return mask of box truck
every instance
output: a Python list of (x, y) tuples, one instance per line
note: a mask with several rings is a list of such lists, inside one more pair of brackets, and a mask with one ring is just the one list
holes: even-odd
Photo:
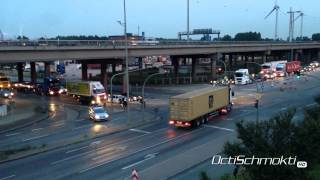
[(290, 61), (292, 62), (280, 63), (276, 66), (276, 70), (275, 72), (277, 77), (283, 77), (288, 75), (289, 74), (300, 72), (301, 68), (301, 62), (299, 61)]
[(67, 81), (66, 84), (66, 86), (68, 94), (73, 96), (82, 104), (103, 104), (107, 98), (107, 96), (105, 90), (103, 86), (100, 82), (96, 81)]
[(221, 114), (226, 114), (231, 111), (232, 107), (231, 98), (232, 93), (230, 87), (219, 87), (215, 88), (211, 87), (202, 89), (171, 97), (169, 100), (169, 124), (178, 127), (183, 127), (198, 126), (205, 123), (212, 117)]

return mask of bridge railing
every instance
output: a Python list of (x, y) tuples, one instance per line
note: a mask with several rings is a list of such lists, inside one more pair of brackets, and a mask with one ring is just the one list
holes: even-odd
[[(7, 40), (5, 41), (0, 41), (0, 47), (40, 47), (45, 46), (43, 47), (52, 46), (58, 47), (75, 46), (83, 46), (102, 47), (117, 48), (121, 48), (125, 46), (125, 40)], [(285, 41), (208, 41), (186, 40), (154, 40), (150, 41), (148, 40), (144, 41), (140, 40), (135, 41), (131, 40), (127, 42), (129, 47), (143, 46), (141, 47), (148, 46), (177, 46), (179, 45), (184, 46), (191, 45), (189, 46), (196, 45), (228, 45), (233, 44), (231, 45), (238, 44), (289, 44)], [(290, 44), (313, 43), (320, 43), (313, 41), (295, 41)]]

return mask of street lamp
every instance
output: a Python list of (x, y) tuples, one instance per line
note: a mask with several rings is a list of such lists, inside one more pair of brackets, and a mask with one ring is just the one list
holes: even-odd
[(190, 26), (189, 22), (190, 24), (189, 14), (190, 16), (190, 12), (189, 9), (190, 11), (189, 6), (189, 0), (187, 0), (187, 40), (189, 40), (189, 35), (190, 31), (189, 27), (190, 28), (189, 24)]
[(163, 70), (160, 69), (158, 73), (155, 73), (148, 76), (145, 80), (142, 87), (142, 110), (143, 120), (144, 122), (145, 107), (145, 94), (144, 96), (145, 92), (145, 86), (149, 79), (150, 79), (155, 76), (167, 73), (167, 71)]
[[(129, 67), (128, 62), (128, 43), (127, 30), (127, 26), (126, 9), (126, 0), (123, 1), (124, 18), (124, 22), (118, 21), (117, 22), (124, 27), (125, 46), (125, 71), (126, 87), (126, 91), (127, 101), (129, 101), (129, 76), (128, 67)], [(127, 104), (127, 108), (128, 120), (130, 119), (129, 106), (129, 102)]]
[[(254, 78), (254, 81), (256, 85), (256, 91), (257, 89), (256, 94), (256, 98), (255, 105), (254, 105), (257, 110), (256, 117), (256, 121), (258, 124), (259, 120), (259, 102), (261, 98), (261, 94), (259, 93), (263, 93), (261, 92), (263, 91), (259, 92), (258, 83)], [(262, 65), (258, 63), (254, 62), (247, 62), (247, 64), (254, 64), (259, 66), (261, 70), (261, 67)]]
[[(110, 114), (112, 118), (113, 110), (113, 79), (118, 76), (125, 75), (127, 72), (120, 72), (122, 73), (115, 74), (111, 77), (110, 82), (110, 89), (111, 105), (111, 112)], [(129, 72), (129, 70), (128, 73), (139, 71), (141, 70), (139, 69), (135, 70), (133, 70)], [(127, 102), (127, 106), (129, 103), (129, 99), (127, 98), (128, 104)]]

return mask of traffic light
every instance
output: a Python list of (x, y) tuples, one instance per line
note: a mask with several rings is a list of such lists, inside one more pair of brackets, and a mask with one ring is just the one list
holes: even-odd
[(257, 110), (259, 106), (259, 100), (256, 100), (254, 106)]

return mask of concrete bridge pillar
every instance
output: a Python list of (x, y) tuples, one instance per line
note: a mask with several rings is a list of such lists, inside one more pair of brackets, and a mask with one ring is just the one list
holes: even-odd
[(30, 77), (31, 77), (31, 81), (33, 84), (37, 83), (37, 76), (36, 67), (36, 63), (34, 62), (30, 62), (30, 74), (31, 72)]
[(116, 66), (117, 64), (116, 63), (112, 63), (112, 74), (115, 74), (116, 72)]
[(107, 70), (106, 72), (107, 64), (104, 62), (100, 64), (102, 65), (100, 66), (101, 70), (101, 75), (100, 79), (101, 83), (104, 87), (107, 92)]
[(211, 73), (211, 80), (215, 80), (216, 78), (216, 68), (217, 70), (216, 65), (217, 61), (216, 61), (218, 57), (218, 56), (219, 55), (216, 54), (212, 55), (210, 59), (211, 61), (211, 69), (210, 67)]
[(138, 58), (139, 69), (143, 69), (143, 58), (141, 57)]
[(172, 60), (172, 64), (174, 68), (173, 69), (174, 78), (177, 78), (178, 77), (179, 67), (179, 58), (175, 57), (172, 57), (171, 60)]
[(50, 62), (44, 62), (44, 69), (45, 67), (44, 74), (45, 72), (44, 77), (50, 77)]
[(82, 74), (81, 72), (82, 76), (82, 80), (84, 80), (84, 81), (88, 80), (88, 66), (87, 62), (81, 62), (81, 70)]
[(193, 57), (192, 60), (192, 61), (191, 76), (193, 80), (196, 79), (196, 72), (197, 62), (197, 58)]
[(17, 67), (18, 77), (18, 82), (23, 82), (24, 81), (23, 72), (24, 72), (23, 67), (23, 63), (17, 63)]
[(229, 63), (230, 70), (231, 69), (233, 69), (233, 55), (231, 54), (230, 53), (228, 57)]

